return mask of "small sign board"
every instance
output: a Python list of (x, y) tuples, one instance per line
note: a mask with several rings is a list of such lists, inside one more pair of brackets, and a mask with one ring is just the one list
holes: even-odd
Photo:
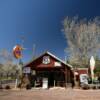
[(55, 61), (54, 66), (61, 66), (61, 63), (60, 62), (56, 62)]
[(86, 74), (80, 74), (80, 83), (88, 84), (88, 75)]
[(27, 74), (31, 72), (31, 71), (30, 67), (27, 67), (23, 68), (23, 73), (26, 73)]

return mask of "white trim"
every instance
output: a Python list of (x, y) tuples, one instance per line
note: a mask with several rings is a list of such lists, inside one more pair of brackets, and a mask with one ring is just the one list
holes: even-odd
[(70, 67), (71, 68), (73, 68), (72, 65), (69, 64), (59, 58), (47, 51), (46, 53), (50, 55), (64, 64)]

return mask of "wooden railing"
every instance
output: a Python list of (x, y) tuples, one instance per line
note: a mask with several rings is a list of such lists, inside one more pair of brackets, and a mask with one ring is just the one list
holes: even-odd
[(8, 80), (0, 80), (0, 84), (6, 84), (15, 83), (15, 80), (9, 79), (10, 80), (6, 79)]

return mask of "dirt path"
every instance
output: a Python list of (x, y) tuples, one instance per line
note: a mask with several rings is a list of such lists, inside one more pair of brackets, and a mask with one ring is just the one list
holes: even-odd
[(74, 90), (70, 89), (51, 89), (47, 90), (39, 89), (34, 89), (30, 90), (12, 90), (4, 91), (0, 91), (0, 100), (100, 100), (100, 90), (84, 90), (72, 89)]

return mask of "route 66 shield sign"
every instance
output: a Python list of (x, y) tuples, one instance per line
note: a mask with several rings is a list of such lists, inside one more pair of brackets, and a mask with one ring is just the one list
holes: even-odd
[(44, 56), (43, 59), (43, 64), (49, 64), (50, 62), (50, 57), (48, 56)]

